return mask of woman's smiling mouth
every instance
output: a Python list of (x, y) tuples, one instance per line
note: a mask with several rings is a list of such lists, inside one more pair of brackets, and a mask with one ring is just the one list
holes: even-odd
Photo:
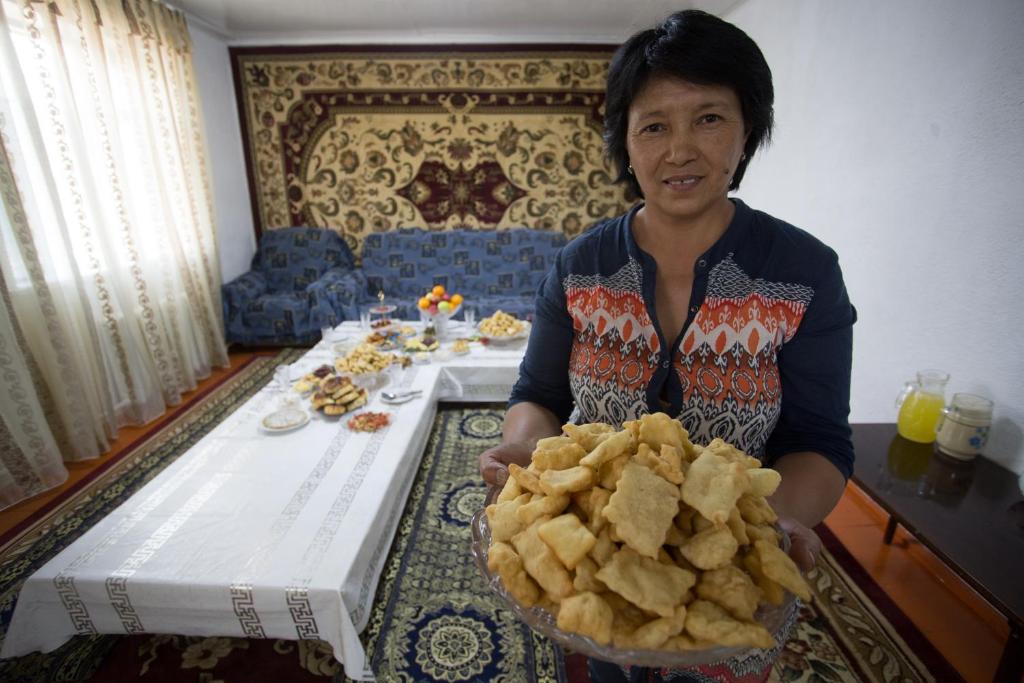
[(703, 176), (691, 175), (681, 175), (677, 176), (672, 176), (662, 181), (664, 184), (673, 189), (686, 190), (692, 188), (703, 179)]

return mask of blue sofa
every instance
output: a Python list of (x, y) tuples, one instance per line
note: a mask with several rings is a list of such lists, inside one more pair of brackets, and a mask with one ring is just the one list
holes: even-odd
[(343, 298), (350, 289), (355, 258), (342, 238), (335, 231), (308, 227), (294, 227), (268, 231), (262, 235), (250, 271), (222, 286), (222, 302), (227, 342), (249, 345), (305, 345), (318, 341), (322, 326), (338, 324), (345, 319)]
[(354, 267), (352, 254), (342, 239), (333, 231), (316, 228), (285, 228), (264, 233), (250, 271), (222, 287), (227, 341), (250, 345), (309, 344), (318, 340), (321, 327), (359, 318), (359, 308), (377, 303), (377, 293), (383, 289), (389, 303), (398, 306), (393, 317), (414, 320), (420, 318), (415, 302), (437, 283), (452, 293), (461, 293), (482, 319), (500, 309), (522, 318), (532, 316), (536, 292), (567, 239), (562, 233), (524, 228), (494, 230), (458, 229), (443, 232), (412, 228), (373, 234), (364, 239), (361, 269)]
[(552, 266), (559, 251), (567, 242), (563, 233), (525, 228), (492, 230), (458, 229), (447, 231), (430, 231), (417, 228), (408, 228), (370, 235), (364, 240), (361, 270), (356, 288), (361, 291), (356, 305), (364, 305), (376, 301), (376, 293), (383, 288), (389, 302), (398, 306), (395, 316), (404, 319), (418, 319), (417, 300), (436, 284), (442, 284), (449, 293), (459, 292), (478, 312), (478, 318), (491, 315), (497, 308), (524, 318), (533, 314), (536, 294), (543, 278)]

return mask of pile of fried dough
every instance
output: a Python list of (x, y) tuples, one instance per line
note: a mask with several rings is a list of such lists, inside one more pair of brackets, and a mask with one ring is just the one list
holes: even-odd
[(364, 375), (376, 373), (382, 371), (398, 359), (394, 354), (381, 352), (371, 344), (363, 343), (350, 350), (346, 355), (335, 360), (335, 368), (340, 373), (359, 375)]
[(511, 337), (521, 333), (526, 324), (513, 315), (497, 310), (492, 316), (484, 318), (480, 323), (478, 328), (483, 335), (496, 338)]
[(760, 604), (782, 605), (786, 589), (805, 600), (812, 598), (809, 587), (790, 557), (779, 546), (780, 539), (773, 525), (778, 518), (764, 497), (772, 494), (782, 480), (776, 471), (760, 467), (760, 462), (718, 438), (706, 446), (693, 445), (681, 424), (662, 412), (628, 422), (618, 431), (606, 424), (564, 425), (564, 435), (539, 440), (528, 468), (510, 465), (510, 476), (496, 502), (485, 509), (492, 541), (487, 553), (489, 570), (499, 575), (506, 590), (523, 607), (540, 606), (556, 615), (558, 627), (617, 649), (685, 651), (721, 646), (769, 648), (776, 644), (772, 634), (754, 618)]

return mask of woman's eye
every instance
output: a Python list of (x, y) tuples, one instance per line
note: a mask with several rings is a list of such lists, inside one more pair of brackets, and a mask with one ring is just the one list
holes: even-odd
[(722, 120), (721, 116), (717, 114), (706, 114), (698, 120), (702, 123), (715, 123)]
[(641, 129), (641, 132), (659, 132), (664, 130), (664, 125), (660, 123), (653, 123), (649, 124)]

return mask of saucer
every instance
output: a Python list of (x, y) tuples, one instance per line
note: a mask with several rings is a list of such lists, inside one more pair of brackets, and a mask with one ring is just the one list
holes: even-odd
[(343, 338), (334, 342), (331, 348), (335, 354), (343, 356), (345, 355), (360, 343), (358, 339), (354, 338)]
[(286, 407), (275, 411), (267, 415), (261, 420), (260, 425), (263, 430), (272, 433), (279, 433), (293, 430), (303, 426), (309, 422), (310, 418), (307, 412), (298, 408)]

